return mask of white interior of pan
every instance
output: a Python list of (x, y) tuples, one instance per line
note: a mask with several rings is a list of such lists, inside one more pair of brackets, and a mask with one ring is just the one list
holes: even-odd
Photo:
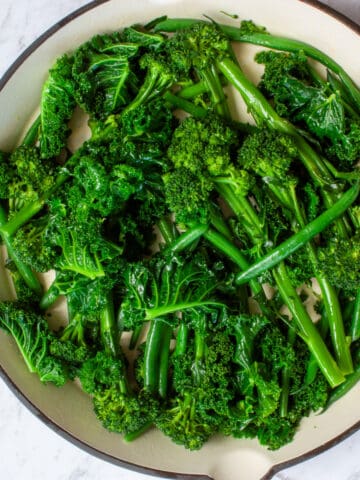
[[(36, 376), (29, 374), (15, 346), (4, 333), (0, 331), (0, 364), (17, 388), (40, 411), (55, 424), (85, 444), (113, 457), (141, 466), (169, 472), (205, 474), (217, 479), (257, 480), (266, 473), (271, 466), (305, 454), (339, 435), (360, 420), (358, 405), (360, 390), (360, 384), (323, 415), (314, 415), (303, 421), (294, 441), (276, 452), (271, 452), (262, 447), (255, 441), (214, 437), (200, 452), (190, 452), (173, 444), (159, 432), (151, 431), (133, 443), (125, 444), (119, 435), (108, 433), (96, 419), (92, 410), (91, 401), (76, 385), (71, 383), (60, 389), (49, 385), (41, 385)], [(180, 17), (199, 17), (204, 13), (221, 22), (230, 22), (227, 17), (218, 13), (218, 2), (214, 0), (203, 1), (161, 0), (128, 2), (124, 3), (113, 0), (96, 7), (66, 24), (50, 37), (23, 62), (0, 93), (0, 148), (9, 149), (18, 141), (24, 126), (38, 106), (41, 86), (46, 76), (47, 70), (58, 55), (72, 49), (96, 33), (114, 30), (133, 23), (140, 23), (165, 14)], [(302, 39), (317, 46), (328, 53), (348, 70), (354, 79), (360, 78), (360, 64), (354, 64), (354, 51), (360, 51), (360, 38), (350, 29), (324, 13), (299, 1), (277, 0), (246, 0), (238, 1), (222, 0), (221, 9), (229, 13), (237, 13), (241, 19), (251, 19), (266, 26), (273, 32)], [(252, 62), (254, 48), (242, 45), (239, 49), (244, 69), (252, 76), (258, 73)], [(0, 285), (1, 298), (9, 297), (11, 290), (3, 281)], [(236, 110), (240, 118), (244, 113), (242, 102), (237, 99)]]

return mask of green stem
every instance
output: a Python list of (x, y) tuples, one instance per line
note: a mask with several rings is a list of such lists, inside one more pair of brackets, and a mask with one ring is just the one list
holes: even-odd
[(217, 73), (212, 66), (208, 68), (203, 70), (198, 73), (207, 84), (209, 91), (211, 95), (212, 101), (217, 112), (221, 116), (226, 118), (230, 118), (230, 112), (226, 97), (220, 80)]
[(200, 80), (199, 82), (183, 88), (177, 93), (177, 96), (186, 99), (191, 99), (198, 96), (208, 92), (209, 88), (206, 81)]
[(35, 144), (38, 138), (39, 134), (39, 130), (41, 122), (41, 117), (39, 114), (38, 116), (28, 130), (23, 139), (21, 143), (24, 146), (31, 146)]
[(163, 217), (158, 221), (157, 225), (165, 243), (168, 244), (174, 241), (176, 237), (175, 237), (173, 228), (172, 224), (173, 222), (169, 219), (167, 217)]
[(331, 387), (335, 387), (345, 380), (344, 376), (331, 355), (321, 336), (301, 301), (296, 291), (292, 285), (283, 261), (272, 271), (280, 294), (285, 304), (288, 308), (299, 330), (302, 337), (315, 357), (321, 370)]
[(153, 318), (151, 322), (145, 346), (144, 359), (144, 385), (147, 390), (155, 395), (159, 390), (159, 368), (160, 354), (163, 338), (169, 328), (169, 324), (161, 318)]
[(9, 237), (13, 236), (19, 228), (33, 218), (36, 214), (40, 212), (48, 198), (57, 190), (58, 190), (69, 177), (68, 173), (64, 171), (57, 178), (54, 186), (47, 192), (38, 199), (25, 206), (21, 209), (4, 225), (0, 227), (0, 233)]
[[(304, 379), (304, 384), (309, 385), (315, 380), (319, 367), (315, 357), (311, 352), (309, 359), (307, 363), (306, 371)], [(320, 333), (321, 337), (325, 340), (329, 329), (329, 324), (326, 313), (325, 309), (322, 309), (320, 321), (316, 325)]]
[(125, 442), (131, 442), (137, 439), (147, 431), (153, 426), (153, 422), (151, 421), (149, 421), (142, 426), (142, 427), (137, 430), (126, 433), (123, 438)]
[(167, 325), (167, 328), (164, 329), (162, 336), (161, 346), (159, 358), (159, 372), (158, 389), (158, 393), (161, 398), (165, 399), (167, 395), (168, 382), (169, 374), (169, 366), (170, 344), (172, 336), (172, 329), (170, 325)]
[[(220, 233), (212, 229), (208, 229), (204, 234), (204, 238), (210, 242), (214, 247), (223, 253), (242, 270), (246, 270), (249, 266), (249, 262), (239, 249), (230, 241)], [(259, 295), (263, 295), (263, 289), (261, 285), (257, 280), (254, 279), (250, 281), (250, 286), (255, 296)]]
[[(290, 390), (291, 376), (291, 370), (290, 366), (286, 365), (282, 370), (281, 379), (281, 388), (280, 405), (279, 409), (281, 417), (286, 417), (288, 413), (289, 394)], [(294, 344), (296, 337), (296, 333), (295, 329), (289, 327), (288, 332), (288, 342), (291, 346)]]
[(251, 205), (247, 198), (236, 194), (230, 185), (216, 181), (215, 185), (218, 192), (241, 222), (249, 237), (254, 239), (255, 243), (257, 243), (262, 239), (264, 235), (261, 222), (254, 209)]
[(243, 272), (238, 274), (236, 278), (236, 283), (239, 284), (245, 283), (272, 268), (285, 259), (290, 255), (303, 246), (322, 231), (336, 219), (342, 215), (357, 198), (359, 194), (360, 185), (358, 181), (357, 183), (345, 192), (340, 199), (331, 207), (321, 214), (315, 219), (306, 225), (293, 235), (269, 252)]
[(54, 287), (54, 283), (57, 281), (55, 279), (53, 283), (49, 288), (46, 292), (45, 292), (41, 298), (40, 303), (39, 305), (42, 310), (46, 310), (50, 308), (60, 296), (59, 291), (57, 287)]
[(143, 328), (143, 325), (141, 324), (139, 325), (137, 325), (132, 332), (129, 344), (129, 348), (130, 350), (134, 350), (136, 346)]
[(153, 320), (159, 317), (165, 316), (176, 312), (185, 310), (192, 309), (204, 306), (215, 306), (222, 307), (223, 305), (222, 303), (214, 301), (195, 301), (193, 302), (188, 302), (180, 303), (173, 305), (168, 305), (146, 309), (146, 320)]
[(206, 109), (187, 100), (179, 96), (173, 94), (168, 91), (166, 91), (163, 96), (164, 100), (166, 101), (174, 107), (183, 110), (191, 115), (196, 118), (204, 118), (208, 113)]
[(345, 382), (340, 385), (332, 391), (329, 397), (326, 405), (323, 412), (328, 409), (331, 405), (337, 401), (352, 389), (360, 380), (360, 363), (359, 363), (353, 373), (347, 377)]
[(336, 358), (340, 369), (346, 375), (353, 372), (353, 365), (350, 350), (350, 345), (346, 338), (344, 327), (342, 319), (342, 314), (338, 298), (334, 287), (329, 283), (327, 279), (320, 276), (316, 276), (318, 282), (320, 287), (329, 324), (331, 336)]
[(354, 342), (360, 338), (360, 290), (359, 290), (356, 295), (354, 303), (354, 307), (351, 322), (351, 329), (350, 331), (351, 341)]
[(119, 334), (115, 320), (115, 316), (113, 300), (111, 292), (107, 296), (106, 303), (105, 307), (101, 310), (100, 315), (100, 332), (103, 345), (106, 352), (115, 357), (117, 357), (119, 353)]
[(176, 337), (176, 344), (175, 349), (173, 355), (176, 356), (180, 356), (184, 355), (186, 351), (189, 332), (189, 328), (185, 321), (181, 321), (178, 330)]
[[(43, 291), (42, 285), (37, 277), (30, 267), (21, 260), (18, 255), (16, 251), (13, 247), (11, 238), (9, 235), (2, 233), (1, 237), (6, 248), (8, 255), (14, 263), (19, 273), (25, 282), (28, 287), (37, 294), (41, 295)], [(6, 224), (7, 217), (4, 209), (0, 204), (0, 227)]]
[(183, 233), (174, 241), (167, 246), (168, 250), (174, 253), (182, 252), (186, 249), (201, 237), (208, 230), (209, 226), (205, 224), (199, 224), (190, 227), (187, 231)]

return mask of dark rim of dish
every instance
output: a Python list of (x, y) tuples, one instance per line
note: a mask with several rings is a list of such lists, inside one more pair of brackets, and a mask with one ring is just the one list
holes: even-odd
[[(155, 469), (134, 464), (125, 460), (122, 460), (101, 451), (79, 439), (49, 418), (27, 397), (23, 393), (7, 374), (0, 365), (0, 376), (20, 401), (39, 419), (58, 434), (75, 445), (88, 453), (108, 462), (115, 464), (133, 471), (154, 476), (171, 479), (186, 480), (213, 480), (208, 475), (194, 474), (185, 474)], [(0, 80), (0, 92), (25, 60), (40, 46), (48, 39), (66, 25), (78, 17), (91, 10), (101, 5), (109, 2), (111, 0), (93, 0), (63, 18), (46, 31), (31, 44), (15, 61), (8, 69)], [(278, 464), (272, 466), (269, 470), (260, 480), (269, 480), (278, 472), (314, 457), (336, 445), (352, 434), (360, 429), (360, 421), (339, 435), (316, 448), (304, 454)], [(334, 10), (334, 9), (315, 0), (298, 0), (328, 14), (341, 22), (360, 35), (360, 26), (344, 15)]]

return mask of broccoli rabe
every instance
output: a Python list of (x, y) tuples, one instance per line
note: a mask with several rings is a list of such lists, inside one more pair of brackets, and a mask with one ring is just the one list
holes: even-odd
[[(84, 392), (92, 397), (95, 414), (106, 429), (121, 434), (127, 442), (155, 426), (176, 443), (196, 451), (215, 435), (254, 439), (274, 450), (293, 440), (302, 418), (331, 404), (358, 380), (358, 346), (360, 334), (359, 253), (359, 132), (360, 92), (345, 71), (324, 53), (302, 42), (277, 37), (248, 20), (235, 27), (196, 19), (163, 19), (96, 36), (58, 59), (50, 71), (41, 93), (40, 112), (18, 146), (0, 154), (0, 235), (7, 252), (5, 266), (14, 284), (16, 300), (0, 302), (0, 327), (12, 335), (30, 371), (38, 374), (42, 382), (58, 385), (77, 379)], [(242, 69), (242, 52), (231, 42), (249, 42), (271, 48), (258, 54), (254, 61), (266, 65), (258, 88)], [(88, 125), (88, 138), (73, 150), (77, 137), (69, 128), (78, 118)], [(250, 125), (232, 103), (239, 92), (255, 123)], [(326, 78), (308, 57), (326, 66)], [(66, 312), (58, 322), (58, 306)]]

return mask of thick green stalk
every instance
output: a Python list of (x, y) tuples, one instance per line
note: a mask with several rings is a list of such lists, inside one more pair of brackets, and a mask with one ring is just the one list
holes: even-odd
[(180, 90), (177, 94), (177, 96), (178, 96), (185, 99), (191, 99), (208, 92), (209, 88), (206, 81), (200, 80), (200, 81), (194, 84), (185, 87)]
[[(311, 352), (307, 365), (304, 380), (305, 385), (310, 385), (315, 379), (319, 370), (319, 366), (316, 359)], [(319, 320), (316, 325), (322, 338), (325, 340), (329, 329), (329, 325), (325, 309), (322, 308), (320, 321)]]
[(258, 240), (262, 239), (264, 235), (262, 225), (254, 209), (246, 197), (236, 194), (233, 189), (229, 184), (216, 181), (215, 186), (218, 192), (239, 219), (250, 238), (255, 239), (255, 243), (258, 243)]
[(208, 86), (212, 101), (217, 112), (221, 116), (226, 118), (230, 118), (230, 112), (227, 101), (221, 82), (215, 69), (212, 66), (208, 68), (200, 71), (199, 70), (199, 74)]
[(103, 345), (106, 352), (115, 357), (119, 356), (120, 341), (119, 334), (115, 319), (115, 315), (112, 294), (108, 294), (105, 307), (101, 310), (100, 315), (100, 332)]
[(172, 328), (169, 324), (163, 333), (159, 358), (159, 369), (158, 392), (159, 396), (164, 399), (166, 398), (168, 385), (169, 371), (170, 344), (172, 336)]
[(154, 394), (158, 393), (159, 389), (160, 356), (160, 354), (164, 338), (168, 336), (168, 330), (172, 328), (167, 321), (162, 318), (153, 318), (151, 322), (145, 346), (144, 359), (144, 387), (150, 392)]
[(176, 356), (180, 356), (184, 355), (186, 351), (188, 338), (189, 334), (189, 328), (187, 324), (184, 320), (181, 320), (180, 323), (177, 334), (176, 335), (176, 344), (175, 349), (173, 355)]
[(321, 336), (301, 301), (296, 291), (292, 285), (283, 262), (273, 269), (273, 274), (280, 294), (286, 306), (287, 306), (302, 337), (315, 357), (321, 370), (331, 387), (335, 387), (343, 382), (345, 378), (326, 346)]

